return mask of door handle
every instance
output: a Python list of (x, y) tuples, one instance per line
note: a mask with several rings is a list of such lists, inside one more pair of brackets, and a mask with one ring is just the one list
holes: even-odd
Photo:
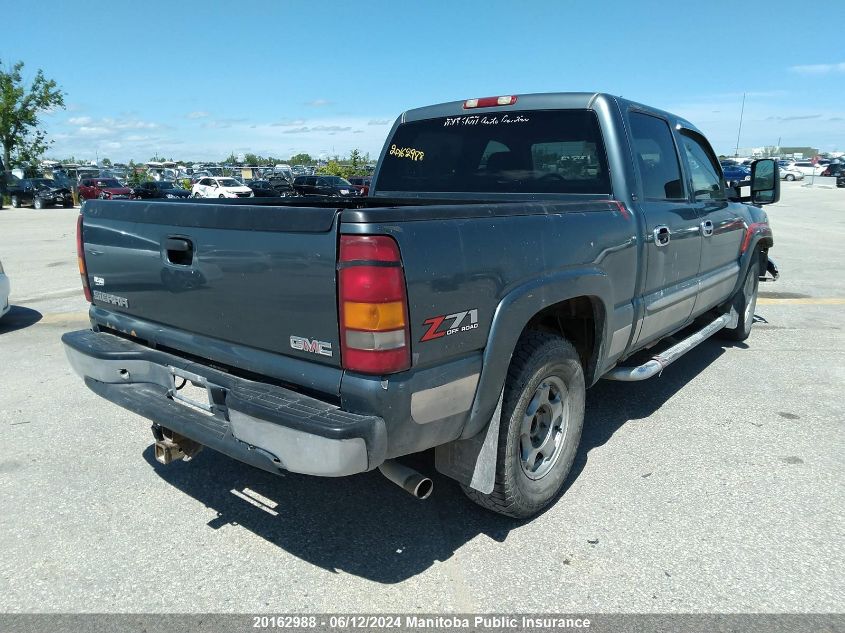
[(701, 223), (701, 228), (703, 237), (708, 237), (712, 236), (714, 231), (714, 226), (711, 220), (706, 220)]
[(658, 247), (662, 247), (668, 245), (670, 241), (671, 232), (669, 228), (665, 225), (661, 225), (654, 228), (653, 232), (655, 245)]
[(186, 266), (191, 264), (194, 251), (192, 242), (185, 238), (172, 237), (166, 239), (164, 244), (167, 260), (170, 264)]

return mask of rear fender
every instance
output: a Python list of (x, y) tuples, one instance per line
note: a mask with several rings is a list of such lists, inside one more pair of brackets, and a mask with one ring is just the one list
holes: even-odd
[[(487, 494), (493, 490), (504, 383), (511, 358), (521, 334), (531, 319), (545, 308), (569, 299), (586, 296), (597, 298), (602, 308), (596, 319), (596, 342), (589, 366), (594, 373), (604, 352), (604, 343), (607, 339), (607, 315), (611, 294), (610, 282), (606, 274), (597, 269), (576, 269), (549, 275), (518, 287), (505, 296), (495, 311), (483, 357), (483, 368), (469, 418), (459, 439), (436, 448), (436, 466), (439, 471), (475, 489)], [(593, 376), (585, 376), (586, 385), (592, 384)]]

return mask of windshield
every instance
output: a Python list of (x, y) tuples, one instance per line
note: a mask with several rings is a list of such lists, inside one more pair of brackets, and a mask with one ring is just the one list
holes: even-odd
[(220, 178), (216, 180), (220, 186), (227, 187), (239, 187), (243, 185), (236, 180), (232, 178)]
[(406, 123), (399, 126), (388, 145), (379, 176), (378, 186), (381, 191), (400, 192), (559, 193), (580, 193), (607, 194), (611, 192), (606, 156), (597, 118), (594, 112), (587, 110), (562, 110), (558, 111), (526, 111), (453, 116)]
[(155, 184), (161, 190), (178, 189), (182, 189), (178, 184), (171, 181), (162, 181)]
[(51, 188), (59, 185), (48, 179), (34, 179), (30, 181), (35, 188)]
[(122, 186), (117, 180), (111, 179), (107, 179), (103, 180), (97, 180), (97, 186), (103, 188), (122, 188)]

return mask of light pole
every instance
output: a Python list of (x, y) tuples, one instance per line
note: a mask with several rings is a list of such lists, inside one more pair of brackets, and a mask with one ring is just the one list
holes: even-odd
[(735, 152), (735, 157), (738, 157), (738, 147), (739, 147), (742, 123), (744, 112), (744, 106), (746, 97), (746, 93), (743, 93), (743, 97), (742, 104), (740, 119), (736, 145)]

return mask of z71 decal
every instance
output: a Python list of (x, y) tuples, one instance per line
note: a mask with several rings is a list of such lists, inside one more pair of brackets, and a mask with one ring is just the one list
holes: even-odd
[[(472, 330), (478, 328), (478, 309), (473, 309), (452, 314), (433, 317), (425, 320), (423, 324), (429, 326), (428, 330), (419, 342), (424, 342), (466, 331)], [(463, 324), (467, 317), (469, 317), (469, 323)]]

